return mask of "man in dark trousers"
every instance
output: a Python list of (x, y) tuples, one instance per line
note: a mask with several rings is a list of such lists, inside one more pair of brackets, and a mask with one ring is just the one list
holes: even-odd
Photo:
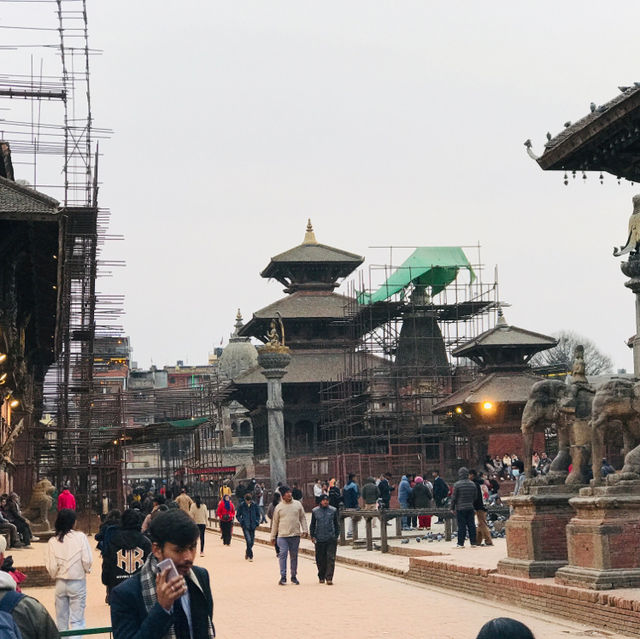
[[(161, 514), (152, 521), (150, 528), (152, 551), (141, 571), (114, 589), (110, 597), (113, 639), (163, 639), (168, 636), (173, 636), (177, 639), (214, 639), (215, 632), (212, 620), (213, 604), (208, 572), (203, 568), (193, 566), (198, 544), (199, 530), (192, 518), (181, 510), (175, 509)], [(177, 570), (178, 575), (170, 576), (168, 568), (159, 573), (158, 562), (171, 558)]]
[(245, 559), (253, 562), (253, 547), (255, 539), (255, 530), (259, 525), (261, 517), (259, 508), (252, 500), (252, 493), (246, 492), (242, 501), (238, 506), (236, 513), (236, 517), (242, 528), (246, 543)]
[[(448, 497), (449, 488), (446, 482), (441, 478), (438, 470), (432, 471), (433, 483), (433, 495), (435, 503), (436, 508), (442, 508), (444, 504), (444, 500)], [(439, 518), (436, 523), (437, 523), (441, 520)]]
[(315, 545), (315, 558), (318, 570), (319, 582), (332, 586), (339, 531), (339, 520), (337, 508), (329, 505), (328, 495), (323, 494), (319, 505), (313, 509), (310, 527), (310, 534), (312, 541)]
[(476, 500), (477, 492), (477, 485), (469, 479), (469, 470), (465, 467), (461, 467), (458, 472), (458, 480), (454, 485), (451, 505), (451, 509), (455, 511), (457, 517), (458, 529), (458, 539), (456, 548), (460, 549), (464, 548), (464, 543), (467, 531), (469, 532), (470, 546), (476, 546), (476, 537), (475, 514), (474, 504)]

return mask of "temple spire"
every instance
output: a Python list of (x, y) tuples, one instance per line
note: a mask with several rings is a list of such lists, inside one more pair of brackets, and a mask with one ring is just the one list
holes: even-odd
[(238, 337), (239, 331), (243, 328), (242, 315), (240, 309), (241, 308), (238, 308), (236, 316), (235, 329), (232, 335), (232, 339)]
[(317, 240), (316, 240), (312, 224), (309, 217), (304, 239), (303, 244), (317, 244)]
[(497, 315), (498, 315), (497, 319), (496, 326), (500, 326), (504, 327), (508, 326), (501, 306), (499, 306), (498, 309)]

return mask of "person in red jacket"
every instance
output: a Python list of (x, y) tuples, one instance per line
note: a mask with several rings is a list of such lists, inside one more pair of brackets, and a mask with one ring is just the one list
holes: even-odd
[(233, 522), (235, 515), (235, 510), (233, 504), (230, 500), (230, 496), (225, 494), (217, 507), (216, 514), (219, 520), (223, 544), (229, 546), (231, 541)]
[(67, 486), (59, 495), (57, 505), (58, 511), (66, 508), (67, 509), (76, 510), (76, 502), (75, 498), (71, 493)]

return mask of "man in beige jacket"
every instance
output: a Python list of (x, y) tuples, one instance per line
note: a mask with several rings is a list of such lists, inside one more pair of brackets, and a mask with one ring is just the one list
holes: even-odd
[(186, 488), (182, 488), (179, 496), (175, 500), (180, 509), (184, 511), (186, 514), (190, 514), (190, 508), (193, 502), (191, 498), (187, 495)]
[(287, 554), (290, 554), (290, 563), (291, 583), (299, 585), (297, 574), (298, 552), (301, 534), (305, 539), (308, 535), (308, 527), (304, 510), (301, 503), (293, 499), (291, 489), (286, 485), (279, 488), (283, 499), (275, 508), (272, 522), (271, 535), (271, 541), (273, 545), (277, 544), (279, 551), (278, 557), (281, 577), (278, 585), (286, 585)]

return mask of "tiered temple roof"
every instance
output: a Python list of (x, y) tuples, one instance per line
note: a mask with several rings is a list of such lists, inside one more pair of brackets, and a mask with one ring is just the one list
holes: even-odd
[[(364, 261), (363, 257), (316, 242), (313, 229), (309, 220), (303, 243), (272, 258), (260, 275), (265, 278), (274, 278), (283, 284), (288, 295), (253, 313), (252, 318), (237, 332), (240, 337), (255, 337), (266, 344), (271, 320), (278, 316), (283, 320), (286, 333), (286, 343), (294, 352), (303, 349), (327, 349), (336, 348), (342, 351), (349, 336), (345, 319), (349, 305), (355, 306), (355, 300), (333, 292), (340, 284), (339, 280), (347, 276)], [(288, 375), (287, 380), (291, 381), (295, 375)]]
[(531, 388), (540, 378), (531, 372), (528, 363), (532, 356), (538, 352), (557, 346), (557, 340), (551, 337), (509, 325), (500, 310), (498, 322), (495, 327), (481, 334), (453, 351), (453, 356), (469, 358), (480, 366), (480, 374), (477, 379), (463, 387), (435, 405), (434, 413), (444, 413), (452, 410), (459, 406), (468, 406), (479, 405), (484, 402), (525, 405)]

